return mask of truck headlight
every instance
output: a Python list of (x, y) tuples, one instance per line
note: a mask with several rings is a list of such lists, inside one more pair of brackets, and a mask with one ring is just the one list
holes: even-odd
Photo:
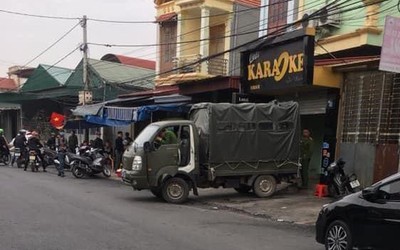
[(135, 156), (132, 164), (132, 170), (134, 171), (138, 171), (142, 169), (142, 157), (140, 156)]

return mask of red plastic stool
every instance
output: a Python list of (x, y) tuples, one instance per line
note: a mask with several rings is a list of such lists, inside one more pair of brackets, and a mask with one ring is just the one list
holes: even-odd
[(317, 184), (315, 188), (315, 196), (316, 196), (320, 198), (328, 196), (328, 190), (327, 185), (323, 184)]

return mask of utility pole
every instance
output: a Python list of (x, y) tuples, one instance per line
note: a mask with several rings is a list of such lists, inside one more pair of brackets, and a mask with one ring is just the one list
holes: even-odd
[(89, 90), (88, 85), (87, 62), (87, 52), (88, 48), (87, 41), (87, 18), (84, 14), (81, 25), (83, 29), (83, 43), (82, 47), (83, 55), (83, 78), (84, 90), (87, 91)]
[(81, 49), (83, 53), (83, 86), (83, 91), (80, 92), (80, 104), (85, 105), (91, 103), (92, 99), (92, 94), (89, 90), (88, 71), (88, 57), (87, 30), (87, 17), (88, 16), (84, 15), (81, 21), (81, 26), (83, 29), (83, 43)]

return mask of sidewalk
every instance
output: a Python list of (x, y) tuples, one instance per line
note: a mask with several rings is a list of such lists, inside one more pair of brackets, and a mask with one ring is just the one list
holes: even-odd
[(209, 189), (199, 190), (199, 196), (195, 200), (207, 206), (211, 206), (212, 209), (224, 209), (251, 215), (254, 216), (261, 217), (280, 222), (286, 222), (301, 225), (313, 226), (315, 223), (319, 212), (322, 206), (332, 201), (330, 198), (319, 198), (314, 196), (314, 190), (301, 190), (296, 192), (291, 189), (284, 189), (278, 192), (273, 196), (269, 198), (257, 198), (253, 193), (245, 194), (239, 194), (233, 189), (221, 189)]

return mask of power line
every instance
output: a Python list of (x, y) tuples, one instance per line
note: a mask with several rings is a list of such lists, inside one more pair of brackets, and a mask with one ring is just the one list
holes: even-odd
[[(179, 19), (176, 18), (172, 21), (178, 21), (195, 20), (214, 17), (223, 16), (239, 13), (244, 12), (246, 12), (259, 9), (266, 7), (275, 5), (290, 1), (292, 0), (283, 0), (281, 1), (263, 5), (261, 6), (253, 7), (245, 9), (235, 11), (231, 11), (223, 13), (211, 15), (196, 17), (183, 18)], [(89, 20), (97, 22), (109, 23), (126, 24), (134, 24), (159, 23), (156, 21), (136, 21), (116, 20), (111, 20), (99, 19), (91, 18), (87, 20)]]
[(26, 63), (23, 67), (27, 66), (28, 65), (34, 61), (48, 51), (62, 40), (68, 35), (78, 26), (79, 26), (80, 22), (74, 25), (74, 26), (58, 39), (43, 51), (35, 57)]
[[(13, 11), (2, 9), (0, 9), (0, 12), (4, 13), (30, 17), (39, 18), (49, 19), (64, 20), (79, 20), (82, 18), (78, 17), (53, 16), (49, 15), (43, 15), (28, 13)], [(196, 17), (180, 19), (175, 21), (193, 20), (220, 16), (229, 15), (235, 13), (245, 12), (262, 8), (269, 6), (275, 5), (283, 2), (287, 2), (291, 0), (285, 0), (278, 2), (255, 7), (241, 10), (211, 15), (200, 17)], [(125, 20), (113, 20), (93, 18), (89, 18), (86, 20), (97, 22), (109, 23), (124, 24), (156, 24), (159, 22), (152, 20), (139, 20), (135, 21)]]
[(42, 15), (26, 13), (19, 12), (13, 11), (8, 10), (0, 9), (0, 12), (4, 13), (17, 15), (31, 17), (40, 18), (49, 19), (66, 20), (80, 20), (80, 18), (74, 17), (70, 17), (56, 16)]

